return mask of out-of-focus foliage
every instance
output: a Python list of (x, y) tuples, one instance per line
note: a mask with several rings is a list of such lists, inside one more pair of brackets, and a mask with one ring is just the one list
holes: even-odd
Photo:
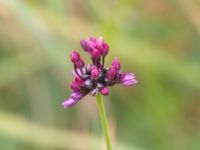
[(121, 60), (124, 71), (130, 71), (135, 73), (139, 82), (136, 86), (128, 89), (120, 86), (112, 87), (110, 96), (104, 98), (107, 111), (114, 149), (131, 150), (136, 149), (159, 150), (200, 150), (200, 24), (200, 1), (195, 0), (90, 0), (1, 0), (0, 5), (0, 150), (55, 150), (70, 149), (75, 150), (104, 149), (100, 123), (95, 98), (88, 96), (74, 107), (66, 110), (61, 107), (62, 101), (68, 97), (70, 92), (68, 85), (70, 83), (72, 66), (69, 62), (68, 55), (73, 48), (79, 50), (85, 59), (89, 60), (86, 54), (81, 51), (79, 40), (93, 35), (97, 36), (102, 35), (110, 45), (110, 54), (106, 60), (106, 64), (110, 65), (112, 59), (116, 56)]

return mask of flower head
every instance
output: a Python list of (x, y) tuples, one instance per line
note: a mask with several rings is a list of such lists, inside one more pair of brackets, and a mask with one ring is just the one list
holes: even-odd
[(86, 52), (91, 56), (92, 64), (85, 64), (83, 60), (80, 56), (78, 52), (74, 51), (71, 52), (70, 59), (74, 65), (73, 76), (74, 74), (75, 79), (71, 82), (70, 87), (73, 91), (69, 99), (65, 100), (63, 103), (64, 108), (68, 108), (74, 105), (85, 96), (88, 94), (93, 95), (93, 96), (98, 94), (99, 93), (106, 96), (109, 95), (109, 91), (108, 87), (119, 83), (125, 86), (129, 86), (133, 85), (137, 83), (137, 80), (135, 79), (135, 75), (131, 73), (123, 73), (121, 70), (121, 65), (118, 59), (116, 57), (113, 61), (110, 68), (105, 67), (104, 65), (105, 57), (109, 52), (109, 45), (105, 42), (101, 36), (97, 39), (93, 36), (92, 35), (89, 39), (80, 41), (81, 46), (85, 52)]

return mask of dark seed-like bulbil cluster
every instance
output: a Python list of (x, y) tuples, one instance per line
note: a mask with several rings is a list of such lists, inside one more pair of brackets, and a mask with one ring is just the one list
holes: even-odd
[(100, 37), (97, 39), (91, 35), (90, 39), (86, 40), (81, 40), (81, 45), (84, 51), (88, 53), (90, 55), (92, 62), (92, 64), (85, 64), (83, 60), (80, 56), (78, 52), (74, 51), (72, 51), (70, 57), (71, 61), (74, 65), (73, 76), (74, 74), (74, 80), (70, 85), (70, 87), (73, 91), (69, 99), (65, 100), (63, 103), (64, 108), (66, 108), (70, 107), (74, 105), (85, 96), (89, 94), (94, 96), (100, 93), (106, 96), (110, 93), (108, 87), (112, 86), (118, 83), (120, 83), (125, 86), (130, 86), (137, 83), (137, 81), (135, 78), (134, 74), (130, 73), (126, 73), (126, 74), (121, 71), (121, 66), (119, 61), (116, 57), (113, 61), (111, 67), (108, 68), (104, 66), (105, 58), (109, 51), (109, 47), (107, 43), (104, 41), (102, 37)]

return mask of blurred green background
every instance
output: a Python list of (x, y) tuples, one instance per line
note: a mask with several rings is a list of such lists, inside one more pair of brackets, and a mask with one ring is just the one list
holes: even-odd
[(93, 35), (97, 36), (102, 35), (110, 45), (110, 54), (105, 61), (108, 66), (116, 55), (121, 61), (124, 72), (134, 72), (139, 82), (136, 86), (129, 88), (118, 86), (113, 87), (109, 96), (104, 98), (112, 139), (113, 150), (200, 150), (200, 0), (194, 0), (0, 0), (0, 150), (92, 150), (105, 149), (104, 141), (101, 130), (101, 126), (95, 98), (88, 96), (71, 109), (63, 109), (61, 104), (70, 94), (69, 84), (72, 79), (71, 71), (73, 67), (69, 61), (69, 54), (72, 49), (77, 49), (88, 62), (90, 57), (81, 51), (79, 41)]

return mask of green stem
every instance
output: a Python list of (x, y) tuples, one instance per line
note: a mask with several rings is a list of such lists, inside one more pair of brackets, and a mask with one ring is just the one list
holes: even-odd
[(110, 137), (109, 138), (108, 127), (106, 117), (106, 116), (105, 112), (102, 98), (100, 94), (98, 94), (97, 97), (97, 102), (99, 110), (101, 121), (102, 125), (105, 138), (107, 147), (107, 150), (111, 150)]

